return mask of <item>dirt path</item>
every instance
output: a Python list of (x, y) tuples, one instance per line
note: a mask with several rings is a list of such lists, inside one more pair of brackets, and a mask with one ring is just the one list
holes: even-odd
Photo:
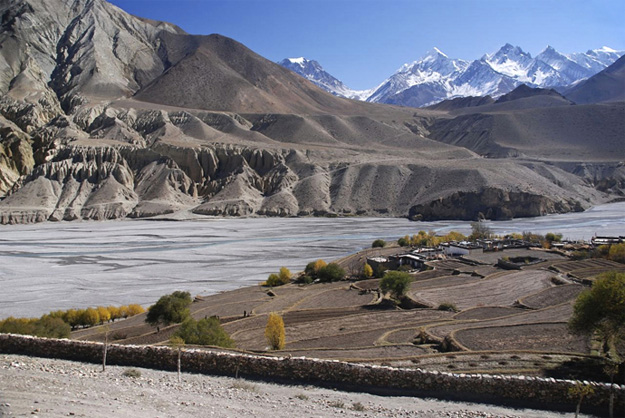
[(141, 377), (133, 378), (122, 375), (128, 368), (111, 366), (103, 373), (98, 365), (12, 355), (0, 355), (0, 416), (85, 417), (201, 417), (205, 416), (246, 418), (251, 417), (425, 417), (563, 417), (572, 415), (534, 410), (520, 410), (480, 404), (450, 402), (410, 397), (385, 397), (359, 393), (343, 392), (309, 386), (288, 386), (230, 378), (189, 374), (182, 374), (182, 382), (178, 383), (176, 373), (139, 369)]

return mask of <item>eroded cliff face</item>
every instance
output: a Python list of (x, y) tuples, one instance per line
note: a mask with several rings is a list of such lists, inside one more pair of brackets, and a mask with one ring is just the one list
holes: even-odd
[[(455, 118), (447, 114), (363, 103), (336, 98), (233, 41), (218, 35), (204, 37), (188, 35), (173, 25), (133, 17), (103, 0), (0, 0), (0, 223), (10, 223), (154, 216), (185, 210), (205, 216), (310, 216), (333, 215), (407, 216), (417, 219), (475, 219), (480, 216), (495, 219), (579, 210), (624, 195), (625, 172), (618, 160), (623, 152), (609, 127), (614, 124), (592, 121), (619, 120), (623, 107), (614, 106), (579, 110), (575, 116), (590, 114), (588, 131), (606, 141), (602, 163), (577, 162), (568, 154), (568, 164), (548, 164), (530, 153), (540, 141), (520, 141), (529, 138), (519, 126), (534, 126), (546, 116), (523, 111), (522, 117), (472, 115)], [(547, 138), (569, 119), (570, 109), (559, 109), (547, 118), (556, 128), (547, 130)], [(593, 155), (584, 136), (570, 148), (579, 155)], [(521, 138), (513, 144), (504, 143), (510, 132)], [(562, 141), (580, 129), (572, 125)], [(548, 148), (560, 152), (560, 143), (556, 141)]]

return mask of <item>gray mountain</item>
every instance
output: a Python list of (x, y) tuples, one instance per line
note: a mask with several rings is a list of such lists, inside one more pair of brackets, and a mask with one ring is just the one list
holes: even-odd
[(625, 56), (620, 58), (612, 65), (590, 78), (578, 84), (565, 92), (566, 96), (577, 103), (583, 104), (621, 101), (625, 101)]
[[(103, 0), (0, 0), (0, 223), (155, 216), (185, 210), (200, 215), (237, 216), (354, 215), (476, 219), (480, 216), (496, 219), (577, 210), (624, 195), (625, 174), (619, 162), (625, 158), (622, 142), (623, 106), (618, 104), (516, 109), (517, 104), (533, 97), (503, 103), (449, 110), (423, 110), (350, 100), (330, 94), (289, 70), (262, 57), (232, 39), (219, 35), (197, 36), (186, 34), (176, 26), (132, 16)], [(428, 60), (408, 67), (393, 83), (411, 87), (412, 77), (460, 73), (465, 63), (449, 61), (435, 52)], [(496, 88), (502, 89), (508, 79), (502, 78)]]

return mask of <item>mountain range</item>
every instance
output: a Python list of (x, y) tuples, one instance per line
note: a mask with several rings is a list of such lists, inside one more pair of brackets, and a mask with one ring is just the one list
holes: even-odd
[[(189, 35), (173, 24), (136, 17), (103, 0), (0, 0), (0, 224), (84, 219), (97, 220), (130, 217), (179, 216), (401, 216), (413, 219), (501, 219), (580, 210), (625, 196), (625, 106), (623, 98), (623, 59), (573, 87), (571, 94), (587, 103), (580, 105), (555, 91), (522, 85), (498, 97), (463, 97), (440, 103), (437, 108), (419, 109), (347, 99), (329, 93), (292, 71), (266, 59), (232, 39), (219, 35)], [(434, 51), (425, 61), (409, 66), (389, 84), (411, 83), (411, 78), (433, 67), (438, 75), (460, 73), (467, 85), (480, 81), (467, 76), (470, 68), (508, 62), (495, 55), (466, 65)], [(514, 82), (507, 76), (497, 85)], [(373, 94), (387, 94), (381, 86)], [(326, 84), (341, 87), (328, 77)]]
[(372, 102), (414, 107), (428, 106), (451, 98), (489, 95), (496, 98), (511, 91), (522, 83), (531, 87), (552, 88), (563, 91), (607, 68), (625, 53), (604, 47), (583, 53), (563, 54), (548, 46), (534, 58), (519, 47), (506, 44), (495, 53), (487, 54), (472, 62), (450, 58), (435, 47), (417, 61), (406, 64), (378, 86), (368, 90), (359, 91), (351, 90), (342, 82), (326, 72), (318, 62), (301, 57), (282, 60), (279, 64), (301, 75), (325, 90), (338, 96)]

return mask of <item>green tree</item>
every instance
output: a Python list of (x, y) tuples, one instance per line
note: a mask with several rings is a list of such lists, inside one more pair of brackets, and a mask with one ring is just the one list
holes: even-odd
[(227, 348), (235, 348), (235, 343), (223, 328), (216, 317), (209, 317), (197, 321), (192, 318), (188, 318), (183, 322), (173, 336), (181, 338), (186, 344), (199, 345), (206, 345), (217, 346)]
[(602, 339), (604, 352), (613, 359), (618, 359), (618, 354), (616, 350), (616, 343), (623, 340), (625, 333), (625, 273), (611, 271), (600, 274), (590, 289), (581, 293), (575, 302), (573, 315), (569, 321), (569, 329), (573, 332), (579, 334), (590, 334), (595, 333)]
[(386, 242), (384, 240), (380, 239), (376, 239), (372, 244), (372, 248), (382, 248), (386, 246)]
[(399, 246), (403, 247), (410, 246), (411, 243), (410, 238), (407, 234), (406, 236), (399, 238), (397, 242)]
[(69, 338), (71, 329), (70, 330), (70, 325), (65, 322), (60, 318), (48, 315), (44, 315), (34, 323), (33, 335), (51, 338)]
[(395, 299), (399, 299), (405, 295), (413, 279), (408, 273), (396, 271), (388, 271), (384, 276), (380, 282), (380, 290), (385, 293), (390, 293)]
[(149, 308), (145, 321), (153, 326), (158, 326), (159, 324), (168, 325), (172, 323), (180, 323), (187, 319), (190, 315), (189, 306), (193, 303), (189, 292), (176, 291), (169, 295), (162, 296), (156, 303)]
[(344, 269), (335, 263), (331, 263), (326, 266), (321, 268), (318, 272), (317, 276), (321, 282), (331, 282), (340, 280), (344, 277), (346, 273)]
[(267, 324), (265, 330), (265, 336), (269, 345), (271, 350), (282, 350), (285, 345), (285, 330), (284, 323), (282, 318), (279, 314), (275, 313), (270, 313), (268, 319)]
[(562, 238), (563, 235), (559, 233), (558, 234), (549, 232), (545, 236), (545, 240), (549, 243), (557, 242), (561, 242)]
[(625, 243), (622, 243), (618, 244), (614, 244), (610, 246), (608, 253), (608, 259), (621, 263), (625, 263)]

